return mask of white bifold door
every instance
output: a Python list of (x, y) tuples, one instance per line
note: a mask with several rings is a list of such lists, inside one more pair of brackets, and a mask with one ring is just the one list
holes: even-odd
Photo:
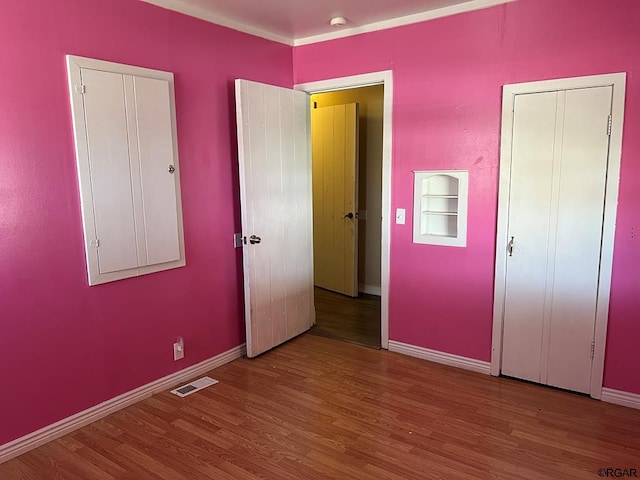
[(590, 384), (598, 288), (609, 141), (608, 125), (612, 102), (612, 86), (516, 95), (515, 99), (508, 223), (506, 285), (504, 308), (502, 359), (502, 374), (588, 394)]
[(236, 80), (236, 103), (243, 244), (243, 259), (247, 356), (254, 357), (308, 330), (314, 322), (311, 167), (309, 98), (305, 93), (244, 80)]

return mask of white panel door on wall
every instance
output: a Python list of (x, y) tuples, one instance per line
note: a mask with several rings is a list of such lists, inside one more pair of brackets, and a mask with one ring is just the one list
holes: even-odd
[(185, 260), (181, 205), (173, 78), (171, 73), (74, 56), (67, 56), (71, 106), (72, 110), (89, 284), (94, 285), (184, 266)]
[(305, 93), (244, 80), (236, 80), (236, 103), (242, 226), (244, 239), (243, 258), (247, 355), (254, 357), (309, 329), (314, 322), (312, 245), (311, 164), (309, 127), (310, 123), (308, 98)]
[(314, 257), (314, 281), (317, 286), (353, 297), (358, 295), (357, 259), (358, 227), (357, 210), (358, 184), (358, 107), (356, 103), (351, 104), (314, 108), (312, 112), (313, 207)]
[(598, 289), (609, 142), (608, 125), (612, 102), (612, 86), (516, 95), (514, 108), (511, 174), (508, 221), (508, 239), (502, 355), (502, 374), (585, 393), (589, 393)]

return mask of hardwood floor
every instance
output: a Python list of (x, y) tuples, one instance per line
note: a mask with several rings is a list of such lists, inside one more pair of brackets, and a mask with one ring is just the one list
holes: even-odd
[(1, 465), (0, 480), (68, 479), (72, 480), (217, 479), (458, 479), (597, 479), (599, 467), (640, 468), (640, 411), (596, 401), (585, 397), (503, 378), (493, 378), (392, 353), (305, 334), (254, 360), (240, 359), (209, 373), (221, 382), (183, 399), (164, 392)]
[(380, 297), (372, 295), (361, 293), (357, 299), (316, 287), (315, 292), (316, 324), (312, 328), (310, 333), (330, 338), (339, 339), (375, 348), (380, 348), (381, 342), (380, 317)]

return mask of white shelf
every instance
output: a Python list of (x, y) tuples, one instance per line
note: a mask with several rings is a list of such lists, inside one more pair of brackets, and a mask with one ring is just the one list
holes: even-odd
[(468, 171), (416, 171), (414, 186), (414, 230), (413, 239), (414, 243), (464, 247), (466, 242), (468, 183)]

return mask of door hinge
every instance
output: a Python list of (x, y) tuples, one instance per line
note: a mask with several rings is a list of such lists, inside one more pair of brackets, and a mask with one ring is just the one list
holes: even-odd
[(80, 94), (84, 94), (86, 93), (86, 89), (85, 85), (79, 84), (74, 87), (76, 93)]
[(243, 246), (243, 237), (242, 233), (235, 233), (234, 236), (234, 248), (238, 248)]
[(595, 340), (592, 340), (591, 345), (591, 349), (590, 353), (591, 355), (591, 359), (593, 359), (595, 355)]
[(96, 240), (90, 240), (89, 243), (90, 246), (97, 248), (100, 246), (100, 242), (99, 239), (94, 239)]
[(611, 135), (612, 127), (612, 115), (610, 115), (608, 116), (607, 131), (607, 135), (609, 136)]

